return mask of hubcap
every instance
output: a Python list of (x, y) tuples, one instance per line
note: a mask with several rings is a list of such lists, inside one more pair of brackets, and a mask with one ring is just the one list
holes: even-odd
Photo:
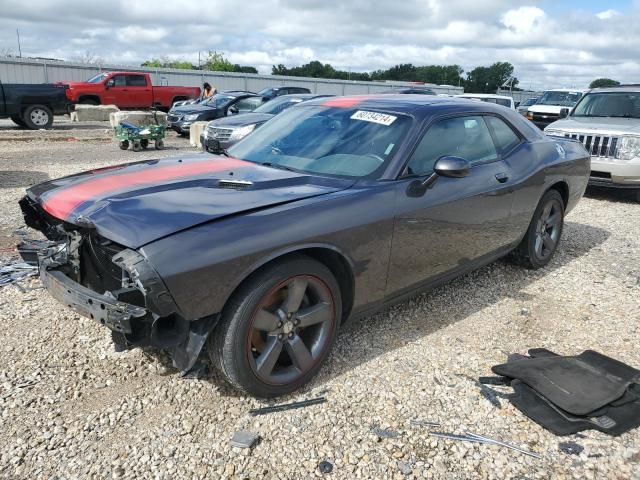
[(547, 203), (543, 209), (537, 224), (535, 243), (535, 252), (539, 259), (545, 260), (552, 255), (558, 243), (562, 221), (562, 210), (560, 205), (557, 200), (553, 199)]
[(48, 113), (45, 111), (41, 109), (35, 109), (31, 112), (30, 117), (31, 121), (36, 125), (40, 126), (45, 125), (48, 123), (49, 117)]
[(254, 314), (248, 340), (248, 347), (249, 362), (254, 373), (261, 381), (271, 384), (288, 384), (303, 376), (319, 362), (328, 347), (335, 325), (335, 311), (333, 298), (327, 285), (317, 277), (301, 275), (292, 277), (273, 288), (262, 300)]

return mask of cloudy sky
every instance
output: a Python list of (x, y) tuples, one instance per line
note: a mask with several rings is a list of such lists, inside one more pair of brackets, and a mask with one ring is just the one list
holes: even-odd
[(261, 73), (270, 73), (272, 64), (298, 65), (316, 59), (346, 70), (363, 71), (389, 67), (399, 63), (428, 64), (459, 64), (467, 71), (478, 65), (488, 65), (496, 61), (508, 61), (514, 64), (522, 88), (585, 86), (593, 79), (606, 76), (625, 82), (640, 82), (640, 0), (555, 0), (400, 0), (267, 0), (244, 2), (229, 0), (182, 0), (171, 2), (144, 0), (115, 0), (99, 1), (75, 0), (0, 0), (0, 54), (17, 53), (16, 28), (20, 30), (23, 56), (39, 56), (76, 60), (88, 55), (119, 64), (138, 64), (151, 57), (185, 58), (197, 64), (198, 51), (220, 50), (234, 63), (257, 66)]

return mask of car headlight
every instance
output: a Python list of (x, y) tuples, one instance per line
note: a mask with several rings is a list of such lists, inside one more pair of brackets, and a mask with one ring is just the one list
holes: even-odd
[(193, 121), (198, 119), (199, 115), (200, 114), (192, 114), (188, 115), (185, 115), (183, 119), (185, 121)]
[(230, 140), (235, 141), (239, 140), (243, 138), (249, 134), (256, 128), (256, 124), (252, 124), (250, 125), (244, 126), (233, 131), (229, 138)]
[(631, 160), (635, 158), (640, 157), (640, 137), (630, 136), (626, 136), (621, 138), (618, 144), (617, 150), (614, 157), (623, 160)]
[(533, 120), (534, 114), (533, 116), (533, 112), (528, 111), (526, 115), (529, 120)]

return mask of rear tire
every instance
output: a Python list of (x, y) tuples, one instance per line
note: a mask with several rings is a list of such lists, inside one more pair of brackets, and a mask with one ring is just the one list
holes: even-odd
[(138, 152), (142, 150), (142, 146), (140, 141), (138, 140), (134, 140), (132, 146), (132, 150), (136, 152)]
[(552, 188), (544, 194), (536, 209), (526, 234), (518, 247), (514, 250), (512, 257), (515, 263), (530, 269), (538, 269), (547, 265), (553, 256), (560, 241), (563, 229), (564, 217), (564, 202), (559, 192)]
[(42, 105), (30, 105), (25, 110), (22, 118), (27, 128), (35, 130), (40, 129), (50, 129), (53, 123), (53, 113), (49, 107)]
[(235, 293), (223, 310), (220, 322), (208, 340), (208, 352), (213, 364), (223, 373), (229, 383), (237, 389), (252, 395), (265, 398), (280, 396), (291, 392), (308, 382), (319, 370), (327, 357), (336, 338), (341, 317), (341, 293), (335, 277), (326, 266), (305, 256), (296, 256), (271, 265), (253, 276)]
[(164, 141), (161, 139), (156, 139), (155, 142), (155, 149), (158, 150), (163, 150), (164, 148)]

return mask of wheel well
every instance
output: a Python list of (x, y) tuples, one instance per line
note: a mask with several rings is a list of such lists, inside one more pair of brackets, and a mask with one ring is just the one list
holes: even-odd
[(98, 104), (101, 104), (101, 100), (99, 96), (93, 95), (83, 95), (78, 98), (78, 103), (82, 103), (83, 100), (93, 100), (98, 102)]
[(564, 206), (566, 208), (568, 203), (569, 197), (569, 189), (567, 184), (563, 181), (559, 181), (551, 186), (549, 190), (553, 189), (557, 190), (560, 194), (563, 200)]
[(342, 301), (342, 322), (348, 318), (353, 306), (355, 287), (353, 273), (348, 261), (340, 254), (328, 248), (316, 247), (298, 250), (282, 255), (271, 260), (261, 266), (242, 281), (231, 294), (228, 298), (232, 298), (234, 293), (250, 278), (258, 272), (276, 263), (293, 256), (305, 255), (321, 263), (329, 269), (338, 283), (340, 289)]

